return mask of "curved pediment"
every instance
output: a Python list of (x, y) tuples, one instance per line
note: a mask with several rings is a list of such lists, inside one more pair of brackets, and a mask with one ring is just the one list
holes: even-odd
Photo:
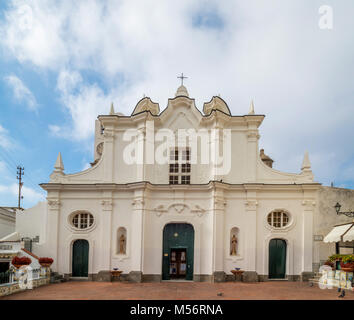
[[(171, 126), (172, 124), (177, 122), (184, 118), (187, 123), (188, 121), (189, 126), (196, 127), (198, 123), (200, 123), (202, 116), (201, 112), (196, 108), (194, 99), (184, 96), (179, 96), (168, 100), (168, 105), (166, 109), (161, 112), (160, 117), (163, 124), (167, 126)], [(191, 124), (194, 123), (194, 125)]]
[(152, 114), (154, 115), (158, 115), (160, 111), (159, 104), (157, 103), (152, 102), (152, 101), (149, 97), (145, 97), (138, 102), (132, 114), (133, 115), (146, 111), (148, 111)]
[(204, 103), (203, 110), (203, 111), (205, 115), (209, 115), (212, 111), (213, 110), (218, 110), (228, 115), (231, 115), (230, 109), (229, 108), (224, 100), (217, 96), (214, 96), (209, 103)]

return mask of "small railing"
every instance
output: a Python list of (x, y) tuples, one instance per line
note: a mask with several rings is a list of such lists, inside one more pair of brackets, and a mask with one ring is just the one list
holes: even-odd
[(0, 273), (0, 285), (4, 284), (13, 283), (14, 275), (15, 272), (12, 270), (8, 270), (8, 271)]
[[(16, 283), (20, 280), (19, 279), (23, 274), (21, 270), (10, 269), (10, 270), (0, 273), (0, 285), (11, 284)], [(36, 269), (31, 269), (27, 270), (28, 274), (27, 275), (27, 279), (30, 280), (35, 280), (48, 277), (47, 276), (47, 272), (48, 272), (47, 268), (40, 268)]]

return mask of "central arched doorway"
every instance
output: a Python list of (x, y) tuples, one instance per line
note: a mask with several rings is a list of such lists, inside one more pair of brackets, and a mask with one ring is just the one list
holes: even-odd
[(89, 244), (87, 240), (79, 239), (81, 240), (77, 240), (73, 243), (72, 264), (72, 276), (75, 277), (88, 277), (88, 273), (89, 251)]
[(285, 240), (281, 239), (272, 239), (269, 243), (269, 279), (284, 279), (286, 274), (286, 257), (287, 245)]
[(185, 223), (170, 223), (165, 226), (163, 232), (163, 252), (162, 279), (165, 280), (178, 279), (193, 280), (194, 254), (194, 229), (192, 225)]

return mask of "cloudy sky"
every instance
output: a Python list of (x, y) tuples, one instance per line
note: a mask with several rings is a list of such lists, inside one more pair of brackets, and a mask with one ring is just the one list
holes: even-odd
[[(227, 0), (223, 1), (113, 0), (62, 0), (5, 0), (0, 2), (0, 205), (17, 206), (16, 166), (20, 164), (25, 167), (24, 184), (24, 207), (30, 207), (46, 195), (37, 185), (48, 180), (58, 153), (62, 152), (66, 174), (81, 171), (93, 160), (93, 142), (94, 120), (98, 114), (107, 114), (112, 100), (116, 110), (129, 116), (138, 100), (148, 95), (164, 109), (169, 97), (173, 97), (179, 82), (176, 76), (183, 72), (187, 75), (186, 86), (199, 108), (214, 95), (220, 95), (228, 104), (234, 116), (248, 113), (250, 99), (254, 100), (256, 113), (265, 114), (266, 118), (260, 130), (260, 145), (275, 161), (274, 168), (290, 172), (299, 173), (304, 152), (308, 149), (316, 181), (328, 185), (333, 181), (336, 186), (354, 188), (354, 89), (353, 85), (354, 67), (353, 56), (354, 4), (352, 0), (333, 1), (303, 0)], [(318, 10), (324, 5), (329, 5), (333, 11), (333, 29), (323, 29), (323, 23), (329, 27), (330, 20), (323, 20), (324, 13)]]

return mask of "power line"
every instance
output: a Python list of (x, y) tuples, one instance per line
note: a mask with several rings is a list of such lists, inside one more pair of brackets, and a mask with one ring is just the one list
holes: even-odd
[[(2, 155), (2, 157), (9, 167), (10, 163), (11, 163), (11, 166), (15, 169), (17, 168), (17, 164), (16, 163), (10, 155), (10, 154), (3, 149), (2, 151), (3, 151), (0, 155)], [(37, 183), (33, 181), (30, 174), (27, 174), (27, 177), (30, 185), (32, 185), (32, 187), (40, 189), (42, 192), (42, 190)], [(17, 163), (19, 163), (18, 161)]]

